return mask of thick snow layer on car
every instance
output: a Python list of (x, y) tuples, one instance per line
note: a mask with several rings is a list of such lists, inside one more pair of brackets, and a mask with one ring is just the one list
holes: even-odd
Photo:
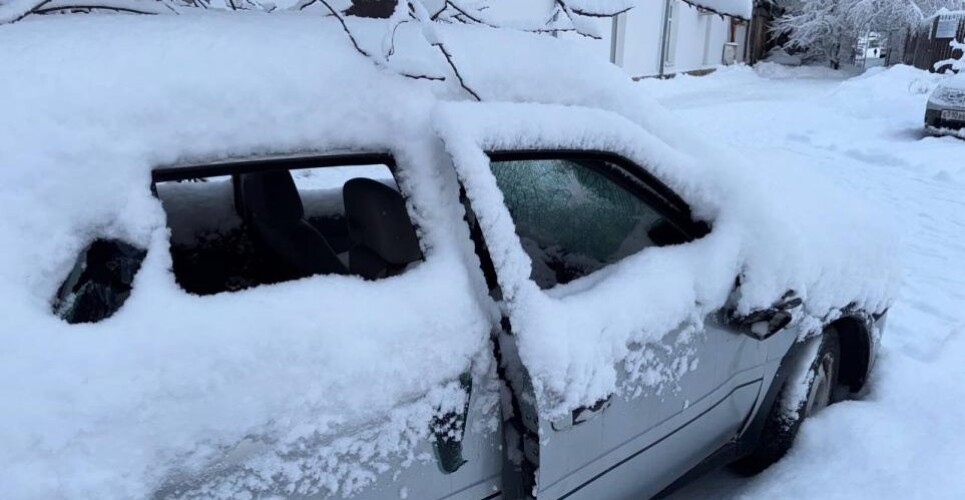
[[(0, 118), (1, 205), (7, 214), (0, 219), (0, 318), (2, 397), (8, 403), (0, 414), (0, 482), (7, 498), (142, 498), (174, 473), (192, 474), (250, 435), (276, 444), (273, 451), (247, 465), (257, 474), (248, 487), (284, 471), (283, 484), (304, 486), (308, 492), (346, 480), (359, 484), (393, 453), (405, 456), (425, 433), (435, 408), (461, 404), (457, 380), (475, 358), (485, 365), (491, 320), (475, 299), (473, 277), (462, 265), (472, 253), (466, 230), (456, 231), (461, 214), (457, 199), (439, 194), (455, 192), (454, 176), (439, 176), (431, 143), (414, 132), (424, 128), (433, 96), (424, 84), (383, 72), (355, 53), (333, 21), (310, 17), (205, 15), (180, 17), (66, 16), (26, 21), (0, 29), (0, 46), (4, 47), (0, 86), (4, 112)], [(312, 149), (393, 151), (401, 167), (400, 182), (407, 186), (426, 249), (426, 261), (402, 276), (371, 283), (352, 277), (322, 276), (203, 298), (183, 293), (173, 280), (164, 211), (150, 190), (151, 168), (187, 157), (209, 158)], [(52, 316), (50, 301), (81, 248), (96, 237), (122, 238), (149, 250), (129, 300), (114, 317), (95, 325), (69, 325)], [(298, 464), (278, 464), (288, 450), (313, 445), (313, 462), (324, 458), (330, 466), (311, 468), (316, 477), (294, 475)], [(356, 443), (330, 442), (337, 430), (367, 424), (373, 429)]]
[[(440, 27), (433, 36), (444, 41), (467, 86), (487, 101), (533, 101), (547, 106), (441, 106), (438, 101), (469, 99), (437, 51), (426, 43), (381, 65), (447, 75), (446, 83), (403, 78), (357, 53), (336, 20), (255, 13), (172, 17), (70, 16), (26, 20), (0, 29), (4, 60), (0, 68), (0, 179), (0, 340), (1, 399), (9, 403), (0, 420), (0, 480), (9, 498), (144, 497), (173, 477), (194, 474), (253, 436), (273, 449), (244, 464), (251, 476), (211, 488), (229, 498), (238, 487), (260, 492), (272, 480), (302, 492), (362, 486), (392, 456), (409, 457), (434, 413), (463, 404), (456, 379), (466, 369), (487, 370), (491, 312), (456, 195), (458, 185), (432, 130), (439, 131), (466, 177), (481, 212), (499, 213), (498, 195), (486, 183), (481, 146), (537, 145), (612, 149), (644, 164), (691, 202), (697, 216), (714, 224), (713, 234), (693, 244), (641, 253), (606, 271), (614, 279), (594, 287), (594, 278), (542, 295), (513, 270), (505, 286), (525, 291), (528, 320), (521, 325), (520, 350), (548, 391), (564, 397), (545, 411), (561, 411), (613, 390), (612, 366), (626, 357), (628, 343), (653, 341), (692, 315), (721, 306), (736, 276), (741, 275), (740, 311), (766, 307), (792, 289), (808, 301), (807, 315), (823, 320), (850, 303), (874, 312), (889, 306), (897, 277), (887, 223), (851, 195), (796, 168), (742, 164), (734, 153), (707, 143), (649, 98), (618, 69), (585, 54), (563, 40), (482, 28)], [(150, 191), (151, 168), (180, 161), (311, 150), (388, 150), (396, 157), (427, 260), (401, 276), (373, 283), (350, 277), (324, 276), (201, 298), (183, 293), (173, 279), (164, 210)], [(95, 325), (67, 325), (52, 315), (50, 301), (81, 248), (96, 237), (121, 238), (149, 250), (129, 300), (115, 316)], [(496, 260), (512, 269), (527, 265), (506, 220), (494, 225)], [(541, 328), (537, 315), (562, 313), (577, 294), (589, 299), (558, 318), (577, 318), (571, 326), (555, 320)], [(359, 44), (377, 49), (384, 39), (360, 35)], [(399, 40), (416, 39), (417, 27), (408, 22)], [(359, 34), (368, 34), (373, 26), (358, 23)], [(289, 452), (308, 449), (307, 459)], [(366, 433), (345, 433), (366, 425)]]
[[(699, 328), (705, 315), (722, 308), (731, 296), (736, 276), (741, 280), (736, 308), (743, 313), (769, 306), (790, 290), (806, 299), (803, 321), (810, 325), (826, 324), (850, 304), (871, 312), (884, 310), (890, 303), (899, 275), (890, 251), (890, 222), (846, 191), (802, 169), (783, 166), (742, 165), (722, 151), (700, 150), (696, 142), (689, 144), (693, 157), (672, 149), (658, 137), (631, 125), (625, 118), (597, 110), (548, 106), (495, 106), (464, 103), (447, 105), (436, 122), (480, 216), (505, 296), (509, 298), (522, 359), (532, 378), (545, 415), (552, 419), (617, 392), (618, 364), (629, 356), (633, 346), (656, 342), (676, 328)], [(686, 245), (646, 250), (605, 270), (543, 293), (530, 279), (530, 259), (517, 242), (512, 219), (488, 170), (484, 151), (517, 150), (521, 147), (566, 150), (600, 150), (616, 152), (644, 167), (682, 195), (701, 217), (714, 223), (710, 235)], [(651, 385), (673, 382), (664, 378), (648, 380)]]
[(941, 86), (948, 88), (953, 88), (959, 90), (965, 90), (965, 73), (958, 73), (947, 77), (947, 78), (942, 81)]
[(934, 89), (929, 96), (929, 102), (944, 107), (965, 108), (965, 73), (960, 73), (943, 78)]

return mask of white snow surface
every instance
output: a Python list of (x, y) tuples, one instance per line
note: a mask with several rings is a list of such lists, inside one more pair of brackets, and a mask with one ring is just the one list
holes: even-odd
[(903, 285), (889, 313), (879, 356), (862, 399), (838, 403), (806, 421), (790, 454), (756, 478), (748, 479), (721, 471), (676, 494), (672, 500), (708, 498), (731, 499), (927, 499), (960, 499), (965, 491), (962, 418), (965, 413), (965, 310), (960, 306), (965, 298), (965, 206), (964, 142), (953, 137), (926, 137), (921, 126), (929, 91), (948, 79), (906, 66), (872, 69), (859, 76), (805, 67), (782, 70), (776, 80), (774, 67), (723, 69), (706, 77), (680, 77), (667, 81), (644, 81), (639, 85), (691, 125), (740, 149), (749, 163), (807, 170), (886, 207), (882, 214), (903, 236), (890, 247), (903, 266)]
[[(741, 161), (738, 153), (703, 140), (708, 130), (686, 126), (646, 95), (646, 88), (563, 40), (480, 28), (438, 28), (469, 86), (487, 101), (532, 101), (546, 105), (442, 103), (468, 97), (453, 82), (429, 83), (397, 76), (356, 53), (335, 20), (275, 14), (201, 14), (175, 17), (67, 16), (29, 19), (0, 28), (3, 63), (0, 67), (0, 207), (0, 340), (0, 396), (7, 404), (0, 416), (0, 482), (7, 498), (135, 498), (147, 496), (173, 475), (195, 473), (251, 435), (273, 445), (273, 451), (245, 465), (255, 475), (242, 484), (211, 485), (223, 497), (276, 480), (302, 492), (351, 488), (369, 481), (387, 456), (409, 454), (435, 411), (463, 404), (454, 380), (465, 370), (487, 371), (491, 311), (458, 203), (455, 177), (434, 132), (443, 137), (481, 216), (519, 325), (521, 355), (541, 386), (545, 413), (560, 413), (614, 391), (613, 366), (626, 356), (628, 342), (649, 342), (723, 304), (738, 273), (744, 281), (738, 306), (744, 312), (770, 305), (791, 288), (808, 301), (807, 315), (824, 320), (852, 302), (872, 313), (890, 306), (900, 274), (894, 258), (893, 221), (853, 192), (814, 175), (807, 165)], [(149, 190), (151, 168), (183, 160), (311, 150), (386, 150), (395, 154), (427, 260), (402, 276), (373, 283), (350, 277), (324, 276), (207, 297), (188, 296), (173, 281), (164, 211)], [(697, 216), (714, 223), (712, 235), (688, 245), (642, 252), (605, 271), (543, 294), (525, 279), (528, 266), (484, 162), (482, 148), (538, 145), (614, 150), (644, 165), (691, 203)], [(51, 314), (49, 302), (80, 249), (94, 237), (119, 237), (149, 249), (129, 300), (114, 317), (94, 325), (66, 325)], [(329, 464), (310, 473), (283, 455), (308, 443), (314, 465)], [(355, 440), (349, 430), (371, 429)]]

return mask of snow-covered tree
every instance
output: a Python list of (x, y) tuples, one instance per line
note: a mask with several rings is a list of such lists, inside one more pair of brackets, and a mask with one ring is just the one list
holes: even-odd
[(787, 36), (787, 46), (806, 52), (809, 56), (828, 60), (835, 67), (840, 63), (856, 38), (870, 31), (902, 30), (917, 27), (922, 20), (944, 8), (951, 10), (965, 10), (965, 0), (769, 0), (784, 10), (785, 14), (776, 21), (774, 28), (776, 32)]

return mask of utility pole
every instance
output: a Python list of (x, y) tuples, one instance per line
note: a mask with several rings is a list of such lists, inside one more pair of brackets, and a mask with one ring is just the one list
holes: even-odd
[(665, 76), (665, 69), (669, 31), (669, 25), (670, 21), (669, 16), (672, 2), (676, 0), (665, 0), (663, 15), (664, 18), (661, 37), (659, 65), (659, 77), (662, 78)]

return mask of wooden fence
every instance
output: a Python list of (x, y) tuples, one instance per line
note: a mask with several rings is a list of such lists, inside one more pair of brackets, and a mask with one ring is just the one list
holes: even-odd
[(950, 48), (950, 42), (955, 39), (960, 41), (965, 40), (965, 12), (955, 12), (933, 16), (922, 23), (916, 31), (907, 35), (902, 63), (933, 72), (943, 72), (951, 67), (946, 65), (936, 68), (935, 64), (944, 60), (962, 57), (962, 51)]

